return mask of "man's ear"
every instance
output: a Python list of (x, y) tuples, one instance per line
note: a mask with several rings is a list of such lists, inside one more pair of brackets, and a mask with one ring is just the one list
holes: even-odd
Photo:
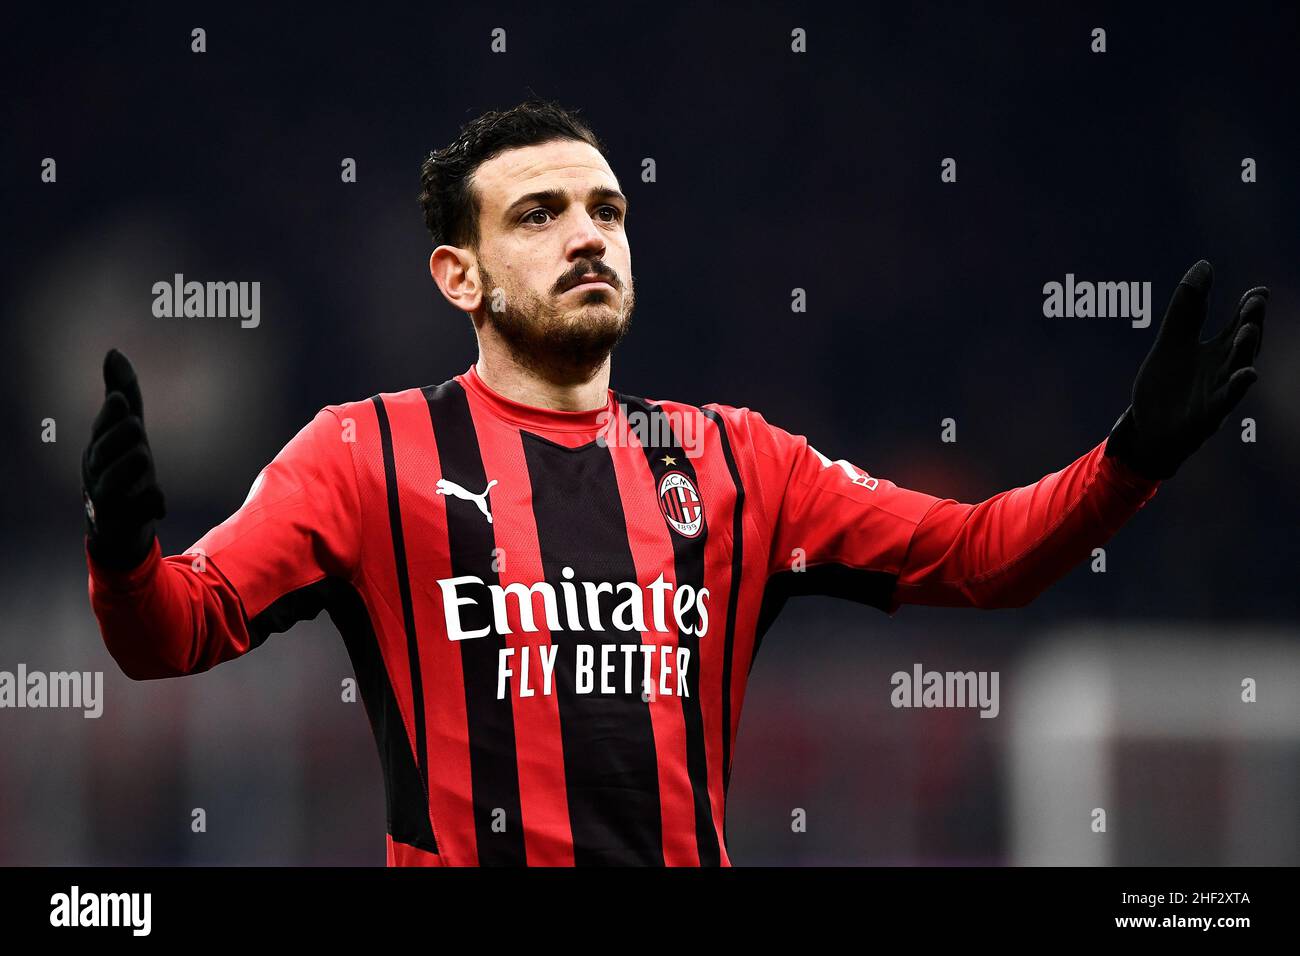
[(462, 312), (473, 313), (479, 308), (482, 301), (482, 291), (475, 257), (468, 250), (448, 245), (439, 245), (430, 255), (429, 265), (431, 276), (448, 302)]

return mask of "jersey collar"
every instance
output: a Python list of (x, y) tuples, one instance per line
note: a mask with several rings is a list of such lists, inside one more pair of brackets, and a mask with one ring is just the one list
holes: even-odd
[(616, 410), (616, 394), (612, 388), (607, 389), (607, 400), (603, 407), (589, 410), (577, 411), (559, 410), (529, 405), (513, 400), (491, 389), (479, 376), (475, 365), (471, 365), (467, 371), (455, 377), (467, 391), (473, 393), (496, 416), (517, 425), (532, 429), (568, 432), (594, 432), (607, 422), (612, 421)]

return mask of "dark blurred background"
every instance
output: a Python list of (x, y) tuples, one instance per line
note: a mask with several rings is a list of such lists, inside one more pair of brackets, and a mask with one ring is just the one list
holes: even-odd
[[(974, 502), (1062, 467), (1101, 441), (1120, 412), (1176, 281), (1201, 256), (1217, 269), (1210, 325), (1217, 330), (1241, 291), (1260, 282), (1273, 289), (1258, 382), (1225, 428), (1108, 546), (1105, 574), (1081, 567), (1026, 610), (986, 612), (905, 608), (895, 617), (825, 599), (794, 601), (762, 644), (740, 729), (727, 825), (735, 863), (1300, 863), (1300, 689), (1296, 573), (1300, 214), (1300, 15), (1292, 3), (1209, 6), (1080, 4), (910, 10), (899, 4), (694, 6), (413, 8), (399, 15), (327, 3), (303, 11), (77, 11), (28, 5), (7, 14), (2, 275), (4, 484), (1, 669), (103, 670), (106, 703), (97, 721), (73, 711), (0, 710), (0, 863), (384, 863), (383, 785), (363, 709), (339, 699), (349, 660), (327, 620), (303, 625), (207, 675), (138, 685), (121, 676), (102, 645), (87, 598), (77, 463), (102, 391), (101, 356), (116, 345), (136, 363), (169, 512), (160, 538), (176, 554), (240, 505), (256, 472), (323, 405), (448, 379), (476, 358), (470, 321), (443, 301), (426, 271), (430, 242), (416, 202), (419, 161), (477, 114), (538, 94), (582, 110), (606, 143), (625, 193), (639, 303), (630, 336), (614, 355), (613, 386), (636, 396), (749, 406), (828, 453), (912, 488)], [(913, 666), (1001, 672), (1001, 713), (891, 709), (889, 675)], [(1144, 330), (1123, 319), (1044, 319), (1042, 286), (1070, 274), (1093, 281), (1152, 281), (1154, 319)], [(261, 321), (154, 318), (152, 286), (173, 277), (261, 282)], [(1242, 677), (1259, 680), (1259, 703), (1239, 702)], [(1108, 832), (1090, 832), (1090, 808), (1108, 808)], [(1257, 442), (1240, 441), (1240, 417), (1257, 420)], [(958, 182), (940, 182), (942, 158), (957, 159)], [(792, 288), (807, 290), (808, 313), (791, 313)], [(207, 810), (207, 833), (190, 832), (192, 808)], [(940, 442), (940, 420), (957, 420), (957, 442)], [(343, 158), (357, 160), (358, 182), (339, 181)], [(207, 53), (190, 52), (192, 28), (206, 29)], [(1107, 53), (1090, 53), (1094, 27), (1107, 30)], [(790, 52), (794, 28), (807, 30), (807, 54)], [(57, 183), (41, 182), (43, 158), (57, 160)], [(1241, 182), (1244, 157), (1258, 162), (1258, 182)], [(640, 181), (643, 158), (656, 160), (657, 182)], [(506, 30), (506, 53), (490, 52), (495, 27)], [(807, 832), (791, 832), (794, 809), (807, 811)]]

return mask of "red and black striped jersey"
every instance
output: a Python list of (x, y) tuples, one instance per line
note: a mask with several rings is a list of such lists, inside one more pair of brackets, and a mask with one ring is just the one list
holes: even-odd
[(183, 554), (163, 558), (158, 543), (141, 567), (116, 574), (90, 562), (90, 596), (106, 645), (126, 674), (141, 679), (196, 673), (243, 654), (292, 624), (327, 611), (346, 644), (379, 751), (386, 786), (389, 865), (596, 864), (729, 865), (724, 826), (727, 792), (746, 683), (760, 639), (791, 594), (833, 594), (893, 612), (903, 603), (1000, 608), (1024, 604), (1102, 543), (1153, 495), (1156, 487), (1104, 453), (1104, 441), (1061, 471), (973, 505), (908, 490), (842, 460), (834, 460), (747, 408), (645, 400), (609, 390), (604, 408), (572, 413), (524, 405), (492, 391), (472, 368), (442, 384), (324, 408), (259, 474), (242, 507)]

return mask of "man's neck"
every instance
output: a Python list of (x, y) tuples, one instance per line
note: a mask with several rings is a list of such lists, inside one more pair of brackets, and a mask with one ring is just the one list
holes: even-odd
[(481, 350), (476, 366), (478, 377), (491, 389), (507, 398), (527, 405), (563, 411), (588, 411), (606, 406), (610, 376), (610, 360), (608, 356), (588, 377), (582, 374), (574, 375), (572, 380), (557, 382), (521, 365), (508, 356), (489, 354)]

